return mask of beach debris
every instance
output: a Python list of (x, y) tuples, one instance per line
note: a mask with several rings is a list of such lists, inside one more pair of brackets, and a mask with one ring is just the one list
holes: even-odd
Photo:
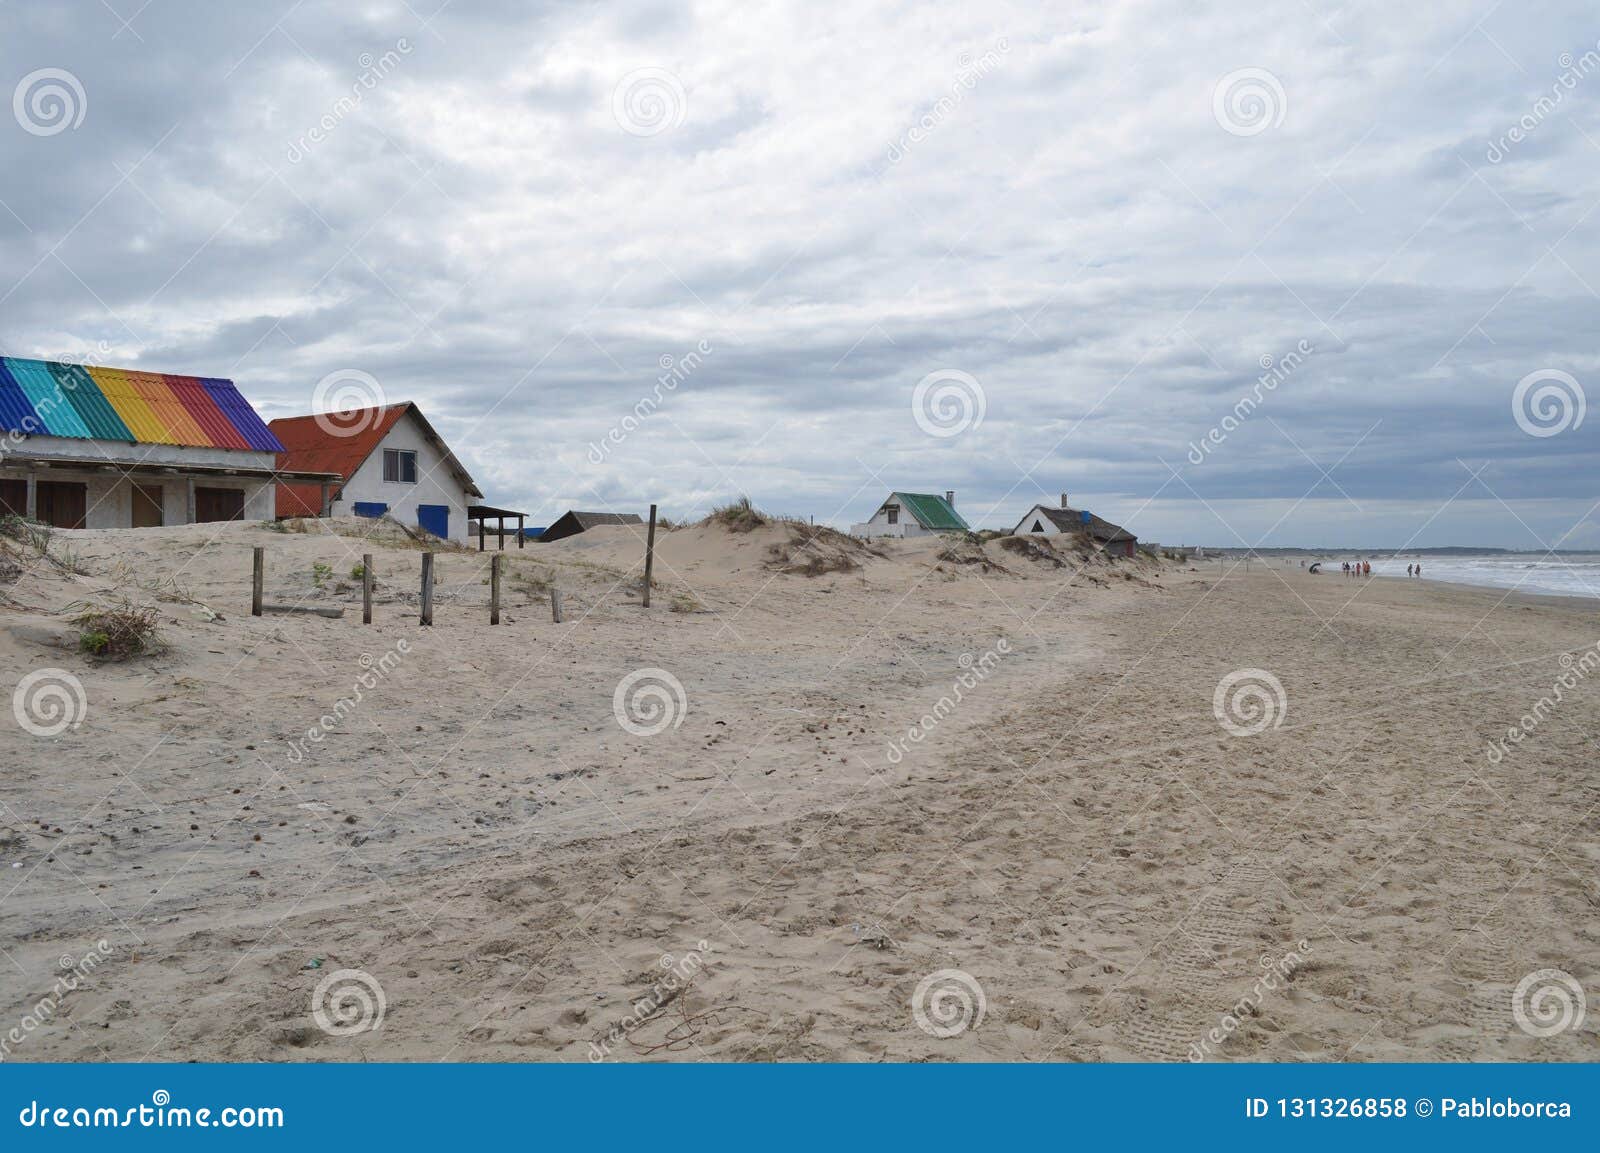
[(318, 970), (322, 968), (324, 964), (324, 958), (318, 957), (313, 957), (302, 965), (302, 970)]
[(883, 951), (888, 951), (896, 948), (896, 943), (888, 933), (878, 926), (864, 927), (858, 923), (852, 925), (852, 929), (859, 943)]
[(164, 647), (157, 624), (158, 609), (147, 606), (135, 606), (125, 598), (108, 607), (87, 609), (70, 620), (80, 630), (79, 647), (83, 652), (107, 661), (122, 661), (137, 656), (159, 653)]

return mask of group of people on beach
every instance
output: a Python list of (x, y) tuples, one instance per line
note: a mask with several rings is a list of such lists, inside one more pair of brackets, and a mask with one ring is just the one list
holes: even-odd
[[(1345, 561), (1342, 566), (1343, 572), (1347, 577), (1360, 576), (1370, 576), (1372, 569), (1369, 561)], [(1421, 577), (1422, 565), (1417, 563), (1407, 565), (1407, 577)]]

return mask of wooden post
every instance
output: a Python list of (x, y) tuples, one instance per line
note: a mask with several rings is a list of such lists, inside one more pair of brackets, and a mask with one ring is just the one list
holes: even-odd
[(331, 503), (330, 494), (331, 486), (329, 482), (323, 481), (320, 487), (320, 504), (319, 517), (326, 518), (331, 515)]
[(491, 618), (490, 622), (491, 626), (499, 625), (500, 621), (501, 586), (501, 565), (504, 558), (498, 553), (491, 561)]
[(363, 624), (370, 625), (372, 621), (372, 598), (374, 582), (373, 563), (372, 554), (363, 554), (363, 576), (362, 580), (363, 596)]
[(195, 483), (192, 476), (186, 480), (186, 523), (192, 524), (196, 522), (196, 502)]
[(264, 582), (264, 546), (255, 546), (253, 552), (252, 603), (251, 612), (252, 616), (261, 617), (262, 613)]
[(521, 549), (525, 547), (525, 516), (519, 514), (518, 519), (517, 535), (518, 539), (518, 548)]
[(30, 470), (26, 479), (26, 503), (25, 516), (28, 521), (38, 521), (37, 508), (37, 474)]
[(562, 623), (562, 595), (559, 589), (552, 588), (551, 593), (552, 617), (554, 623)]
[(478, 543), (480, 552), (484, 551), (485, 547), (485, 521), (481, 515), (479, 518), (479, 538)]
[(498, 547), (500, 551), (504, 551), (505, 545), (505, 540), (504, 536), (505, 530), (505, 518), (503, 514), (497, 519), (498, 535)]
[(642, 607), (648, 608), (650, 604), (654, 549), (657, 515), (657, 506), (653, 503), (650, 508), (647, 536), (647, 546), (645, 562), (643, 595), (642, 600)]
[(433, 623), (433, 583), (434, 553), (425, 551), (422, 556), (420, 602), (420, 625), (430, 627)]

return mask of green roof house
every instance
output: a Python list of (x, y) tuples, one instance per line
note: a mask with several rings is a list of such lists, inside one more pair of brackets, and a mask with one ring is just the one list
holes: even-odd
[(955, 493), (949, 490), (942, 497), (934, 494), (898, 492), (892, 492), (868, 521), (851, 526), (851, 535), (863, 538), (890, 537), (911, 537), (970, 531), (970, 527), (955, 509)]

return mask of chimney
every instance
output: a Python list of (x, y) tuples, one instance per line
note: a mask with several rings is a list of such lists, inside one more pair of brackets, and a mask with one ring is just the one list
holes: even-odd
[(1069, 502), (1068, 495), (1065, 491), (1060, 494), (1060, 506), (1062, 509), (1066, 509), (1070, 507)]
[(948, 504), (954, 509), (955, 504), (955, 492), (952, 490), (947, 490), (945, 494), (945, 498)]

